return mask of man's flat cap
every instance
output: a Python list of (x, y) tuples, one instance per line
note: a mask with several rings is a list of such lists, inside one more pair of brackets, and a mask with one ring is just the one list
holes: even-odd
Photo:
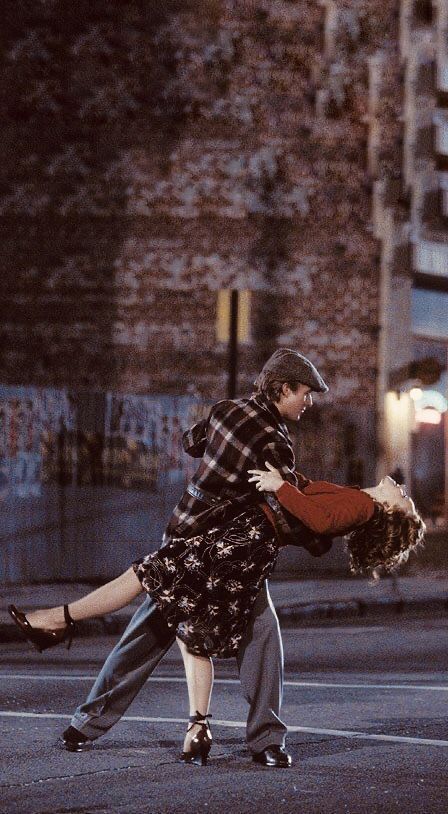
[(306, 385), (314, 392), (324, 393), (328, 391), (328, 387), (316, 368), (308, 359), (297, 351), (285, 348), (280, 348), (272, 354), (263, 367), (261, 373), (268, 372), (275, 373), (280, 381), (289, 381), (293, 380)]

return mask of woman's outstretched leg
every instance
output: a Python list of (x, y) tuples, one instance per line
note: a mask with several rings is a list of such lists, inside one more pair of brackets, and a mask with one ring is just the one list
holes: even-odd
[[(104, 615), (120, 609), (126, 606), (142, 592), (142, 586), (132, 567), (115, 579), (96, 589), (80, 599), (68, 604), (69, 612), (74, 621), (78, 621)], [(33, 628), (40, 628), (55, 630), (65, 627), (64, 609), (62, 605), (52, 608), (34, 611), (26, 614), (27, 619)]]
[[(178, 637), (176, 640), (180, 648), (183, 658), (187, 681), (189, 702), (190, 716), (194, 716), (197, 712), (204, 716), (208, 715), (213, 685), (214, 673), (213, 664), (211, 658), (193, 655), (187, 649), (186, 645)], [(188, 752), (191, 741), (203, 728), (198, 724), (193, 724), (186, 734), (184, 742), (184, 752)]]

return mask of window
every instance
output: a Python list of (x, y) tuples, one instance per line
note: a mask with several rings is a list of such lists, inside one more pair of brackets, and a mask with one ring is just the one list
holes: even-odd
[(414, 244), (414, 268), (416, 272), (421, 272), (436, 275), (448, 276), (448, 245), (443, 243), (431, 241), (420, 240), (418, 243)]
[(448, 120), (439, 120), (437, 124), (436, 133), (436, 149), (437, 153), (444, 155), (448, 155)]
[(414, 15), (417, 22), (424, 24), (431, 24), (433, 20), (433, 9), (431, 0), (414, 0)]
[(437, 338), (448, 338), (448, 293), (428, 290), (419, 288), (414, 288), (412, 292), (412, 323), (413, 333), (422, 336)]
[(442, 62), (442, 64), (439, 64), (438, 71), (438, 85), (440, 90), (444, 92), (448, 92), (448, 62)]
[(442, 195), (442, 205), (443, 213), (446, 217), (448, 214), (448, 172), (439, 172), (439, 185)]

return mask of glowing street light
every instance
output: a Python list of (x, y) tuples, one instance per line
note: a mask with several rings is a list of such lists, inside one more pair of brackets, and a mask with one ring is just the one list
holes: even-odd
[(409, 393), (410, 397), (413, 401), (417, 401), (421, 399), (423, 392), (421, 388), (420, 388), (415, 387), (411, 389)]
[(442, 415), (440, 411), (434, 408), (427, 408), (419, 409), (417, 410), (415, 416), (415, 420), (420, 424), (440, 425), (442, 419)]

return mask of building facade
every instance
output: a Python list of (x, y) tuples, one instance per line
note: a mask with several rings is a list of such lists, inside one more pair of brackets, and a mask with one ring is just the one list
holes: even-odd
[[(2, 417), (2, 491), (9, 510), (8, 545), (70, 551), (92, 534), (106, 546), (123, 540), (156, 539), (190, 470), (178, 446), (181, 429), (228, 392), (227, 292), (239, 291), (240, 323), (236, 381), (236, 395), (247, 394), (262, 363), (277, 346), (294, 346), (314, 360), (331, 388), (302, 419), (296, 439), (299, 465), (308, 475), (364, 485), (397, 466), (412, 469), (408, 441), (397, 439), (389, 405), (394, 374), (427, 351), (412, 342), (440, 342), (438, 334), (421, 336), (416, 322), (424, 273), (444, 285), (445, 263), (435, 274), (413, 266), (430, 262), (433, 243), (443, 247), (447, 198), (443, 165), (445, 145), (444, 112), (446, 21), (442, 4), (363, 0), (258, 0), (149, 3), (142, 0), (90, 4), (81, 0), (75, 12), (71, 4), (18, 3), (6, 22), (2, 95), (7, 117), (0, 216), (3, 229), (2, 328), (0, 371)], [(423, 27), (426, 71), (418, 67), (414, 40)], [(126, 505), (120, 525), (109, 524), (110, 506)], [(425, 172), (415, 172), (414, 151), (424, 152)], [(89, 571), (105, 574), (106, 554)], [(418, 381), (400, 377), (400, 390)], [(76, 506), (91, 505), (83, 520)], [(417, 85), (428, 105), (424, 108), (416, 96)]]
[[(375, 231), (381, 242), (380, 333), (380, 358), (382, 362), (378, 378), (379, 432), (378, 472), (401, 470), (430, 526), (445, 526), (448, 515), (448, 417), (447, 412), (448, 390), (447, 368), (448, 338), (448, 209), (446, 192), (448, 160), (448, 9), (446, 2), (413, 2), (402, 0), (400, 11), (400, 34), (396, 51), (380, 51), (370, 63), (370, 172), (375, 177), (374, 190)], [(382, 164), (391, 128), (389, 122), (391, 110), (401, 115), (395, 117), (398, 149), (389, 151), (389, 172), (382, 172)]]

